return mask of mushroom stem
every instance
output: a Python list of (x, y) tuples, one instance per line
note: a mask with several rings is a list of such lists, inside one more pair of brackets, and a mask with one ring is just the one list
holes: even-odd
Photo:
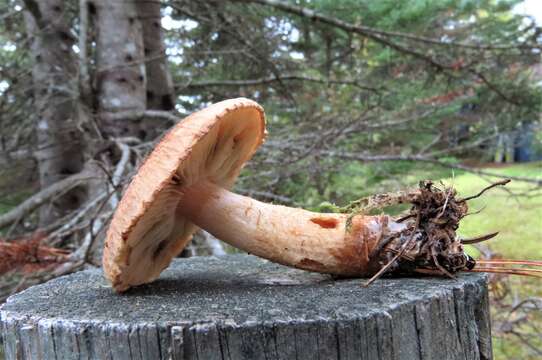
[(347, 214), (323, 213), (314, 213), (303, 209), (263, 203), (254, 199), (233, 193), (210, 182), (201, 182), (188, 188), (184, 188), (182, 205), (177, 211), (197, 225), (222, 240), (237, 248), (281, 264), (318, 272), (349, 276), (369, 276), (378, 271), (379, 265), (368, 258), (371, 252), (383, 238), (390, 234), (397, 233), (405, 229), (406, 225), (395, 222), (387, 215), (373, 216), (356, 215), (349, 222)]

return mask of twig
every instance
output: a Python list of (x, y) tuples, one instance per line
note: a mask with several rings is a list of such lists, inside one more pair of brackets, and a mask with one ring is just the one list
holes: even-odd
[(88, 212), (102, 200), (107, 197), (107, 193), (103, 192), (95, 197), (92, 201), (88, 202), (84, 207), (80, 209), (73, 215), (71, 215), (70, 220), (61, 227), (54, 232), (50, 234), (51, 237), (55, 237), (61, 234), (77, 224)]
[(11, 224), (37, 208), (57, 195), (70, 190), (90, 180), (96, 176), (86, 170), (83, 170), (82, 172), (68, 177), (53, 184), (28, 198), (16, 207), (0, 217), (0, 229)]
[[(121, 158), (117, 164), (117, 165), (111, 179), (110, 191), (115, 192), (117, 188), (120, 183), (121, 177), (125, 170), (129, 160), (130, 156), (130, 147), (122, 142), (117, 141), (116, 143), (117, 147), (121, 150)], [(115, 209), (119, 201), (118, 195), (115, 193), (110, 199), (110, 204), (112, 209)]]
[(477, 198), (481, 196), (484, 192), (497, 186), (503, 186), (509, 183), (512, 180), (510, 178), (500, 181), (494, 183), (481, 190), (478, 194), (459, 200), (457, 201), (459, 202), (463, 202)]
[(435, 164), (444, 167), (461, 170), (479, 175), (483, 175), (493, 177), (504, 178), (508, 181), (512, 180), (535, 184), (539, 186), (542, 185), (542, 179), (516, 176), (508, 176), (482, 170), (459, 164), (453, 164), (438, 160), (433, 158), (421, 156), (395, 155), (364, 155), (340, 152), (322, 150), (317, 152), (325, 156), (341, 158), (344, 159), (361, 161), (366, 162), (391, 161), (402, 161), (425, 162)]
[(462, 244), (474, 244), (482, 242), (489, 240), (493, 238), (499, 234), (499, 232), (496, 232), (473, 238), (466, 239), (462, 239), (460, 240)]
[(285, 74), (278, 77), (273, 76), (264, 78), (239, 80), (211, 80), (207, 81), (191, 82), (187, 84), (175, 86), (178, 88), (195, 88), (219, 86), (226, 87), (238, 87), (249, 86), (266, 85), (281, 81), (294, 81), (311, 82), (324, 84), (347, 85), (351, 85), (368, 91), (377, 92), (383, 89), (381, 89), (362, 85), (359, 81), (351, 80), (343, 80), (319, 78), (301, 75), (289, 74)]
[(171, 112), (159, 110), (135, 110), (131, 111), (124, 111), (104, 114), (104, 119), (112, 121), (135, 121), (140, 120), (144, 118), (167, 121), (174, 124), (180, 121), (181, 117)]
[(278, 201), (285, 204), (296, 204), (296, 202), (292, 199), (286, 196), (274, 194), (274, 193), (263, 191), (250, 190), (240, 189), (236, 189), (236, 192), (242, 195), (251, 196), (249, 197), (255, 196), (275, 201)]

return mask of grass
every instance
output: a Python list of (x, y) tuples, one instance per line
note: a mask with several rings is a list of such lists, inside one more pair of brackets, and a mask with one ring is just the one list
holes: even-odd
[[(466, 238), (498, 231), (500, 235), (486, 243), (488, 248), (505, 258), (538, 260), (542, 259), (542, 191), (533, 191), (534, 185), (523, 182), (512, 182), (504, 188), (492, 189), (482, 196), (469, 202), (471, 211), (483, 209), (480, 214), (468, 216), (461, 222), (459, 233)], [(500, 302), (496, 302), (496, 295), (492, 294), (492, 307), (494, 356), (496, 360), (507, 359), (539, 359), (540, 355), (529, 349), (517, 335), (502, 332), (496, 325), (499, 320), (503, 320), (505, 315), (512, 318), (520, 315), (516, 313), (509, 313), (509, 306), (514, 301), (518, 301), (514, 297), (521, 299), (532, 297), (542, 298), (542, 282), (538, 279), (514, 277), (509, 277), (501, 280), (496, 286), (507, 287), (511, 293)], [(444, 179), (445, 183), (453, 184), (462, 196), (474, 195), (481, 189), (488, 185), (488, 181), (473, 174), (463, 173), (455, 177)], [(542, 163), (519, 164), (496, 169), (487, 170), (507, 176), (519, 176), (537, 178), (542, 178)], [(538, 311), (530, 314), (527, 322), (516, 329), (526, 337), (530, 337), (538, 347), (542, 349), (542, 339), (533, 330), (532, 325), (542, 329), (542, 312)], [(476, 256), (479, 252), (471, 246), (467, 251)], [(523, 194), (525, 196), (513, 196), (504, 189)]]
[[(461, 222), (459, 233), (466, 238), (498, 231), (499, 235), (494, 239), (487, 243), (491, 250), (502, 254), (505, 258), (524, 259), (542, 259), (542, 191), (528, 193), (533, 188), (532, 184), (521, 182), (512, 182), (504, 188), (492, 189), (479, 198), (469, 201), (470, 212), (482, 209), (480, 214), (468, 216)], [(490, 183), (474, 174), (464, 174), (451, 179), (445, 179), (445, 182), (453, 184), (462, 196), (475, 194)], [(492, 169), (492, 171), (509, 176), (517, 176), (542, 177), (542, 163), (535, 163), (526, 165), (515, 165), (500, 169)], [(527, 193), (529, 196), (512, 196), (507, 190), (517, 193)]]

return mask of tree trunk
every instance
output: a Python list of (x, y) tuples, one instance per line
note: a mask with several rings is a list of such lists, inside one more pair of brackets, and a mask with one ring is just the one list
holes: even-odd
[(137, 15), (135, 1), (125, 1), (94, 0), (93, 4), (96, 10), (96, 25), (97, 31), (96, 42), (97, 86), (98, 106), (101, 128), (108, 137), (129, 136), (135, 136), (140, 137), (141, 125), (135, 122), (126, 121), (120, 122), (110, 119), (109, 115), (124, 111), (142, 111), (146, 109), (146, 83), (142, 25)]
[(146, 90), (147, 108), (154, 110), (162, 110), (169, 111), (174, 109), (174, 94), (172, 78), (168, 68), (167, 60), (161, 24), (160, 3), (157, 1), (137, 1), (136, 6), (143, 28), (144, 53), (146, 58), (146, 75), (147, 79)]
[[(76, 62), (72, 48), (74, 40), (64, 15), (64, 0), (46, 0), (34, 1), (26, 0), (25, 23), (30, 39), (30, 47), (33, 59), (32, 71), (37, 122), (36, 123), (37, 149), (35, 155), (38, 161), (40, 186), (44, 188), (82, 170), (84, 163), (83, 135), (79, 128), (77, 106), (78, 101), (77, 86), (77, 71)], [(85, 190), (82, 186), (59, 197), (49, 206), (42, 207), (40, 214), (40, 224), (46, 225), (65, 215), (71, 210), (79, 207), (86, 198)]]
[[(144, 53), (146, 61), (146, 93), (147, 109), (169, 111), (174, 109), (175, 102), (173, 81), (168, 66), (163, 34), (161, 23), (160, 2), (156, 1), (136, 1), (136, 7), (143, 29), (143, 33)], [(141, 135), (145, 135), (144, 139), (154, 139), (164, 131), (163, 122), (157, 123), (155, 119), (144, 118), (142, 126), (143, 130)]]

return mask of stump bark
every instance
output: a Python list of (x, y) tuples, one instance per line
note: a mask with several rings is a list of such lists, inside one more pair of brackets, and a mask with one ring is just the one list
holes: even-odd
[(380, 279), (367, 288), (362, 287), (359, 279), (335, 280), (328, 276), (291, 269), (247, 255), (233, 255), (221, 257), (204, 257), (175, 260), (156, 282), (129, 290), (123, 294), (115, 294), (98, 270), (84, 271), (35, 286), (9, 298), (0, 311), (1, 326), (7, 359), (275, 359), (488, 359), (492, 358), (488, 297), (485, 275), (464, 273), (456, 280), (429, 277), (423, 278)]

